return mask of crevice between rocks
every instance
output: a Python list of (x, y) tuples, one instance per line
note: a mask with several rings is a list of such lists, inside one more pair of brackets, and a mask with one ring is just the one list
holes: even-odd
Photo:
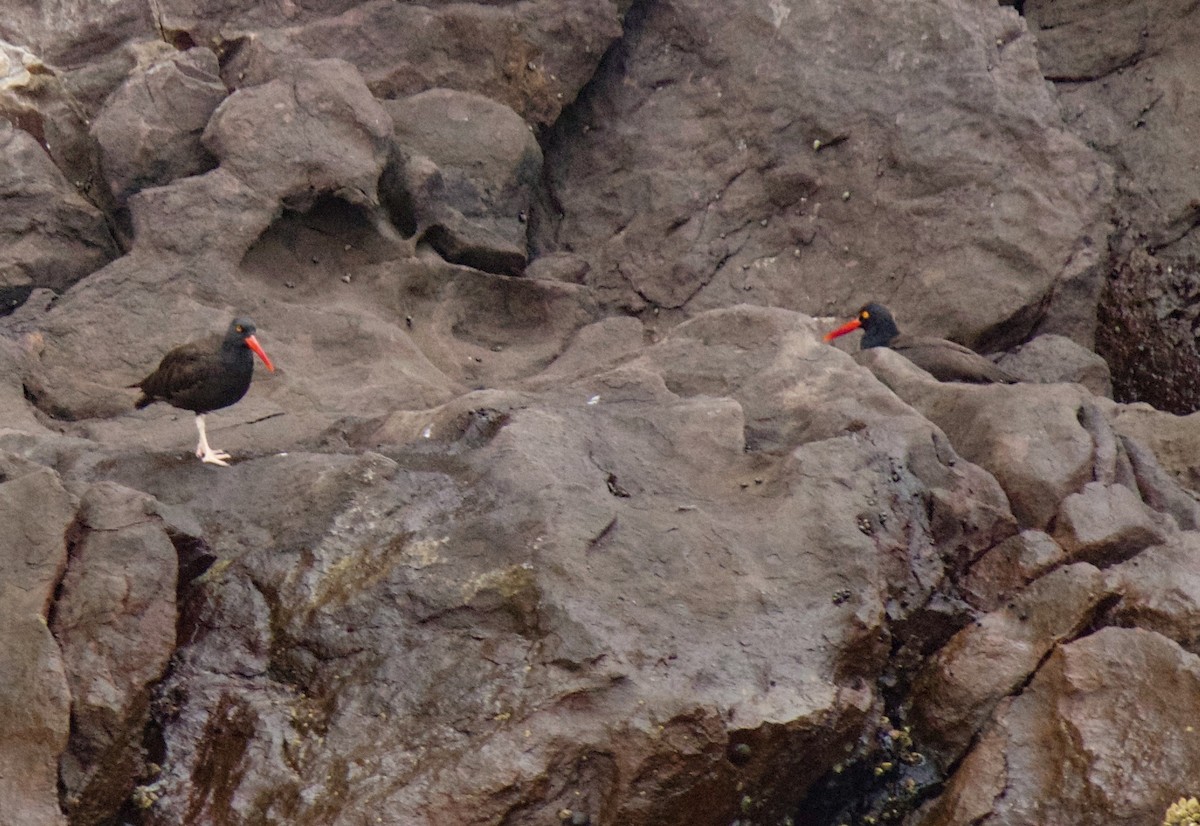
[(597, 64), (593, 75), (580, 89), (574, 100), (564, 106), (554, 124), (536, 131), (536, 136), (544, 158), (539, 185), (531, 203), (527, 232), (529, 263), (541, 256), (562, 249), (558, 231), (565, 211), (554, 186), (552, 164), (548, 162), (557, 152), (558, 147), (572, 142), (590, 129), (585, 113), (591, 110), (593, 100), (607, 86), (625, 76), (624, 64), (631, 40), (639, 35), (651, 10), (659, 0), (633, 0), (622, 19), (623, 33), (608, 48)]

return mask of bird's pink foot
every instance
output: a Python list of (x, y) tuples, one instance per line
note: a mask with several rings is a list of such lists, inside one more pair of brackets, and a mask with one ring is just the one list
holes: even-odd
[(228, 466), (227, 460), (232, 459), (231, 455), (223, 451), (210, 449), (204, 450), (197, 449), (196, 453), (197, 457), (203, 462), (223, 466)]

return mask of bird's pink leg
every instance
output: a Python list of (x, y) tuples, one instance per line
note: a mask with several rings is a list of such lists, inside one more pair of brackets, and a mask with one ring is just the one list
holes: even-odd
[(228, 453), (212, 449), (209, 445), (207, 440), (205, 423), (203, 414), (197, 414), (196, 421), (199, 434), (199, 440), (195, 455), (204, 462), (224, 466), (228, 466), (227, 460), (232, 458)]

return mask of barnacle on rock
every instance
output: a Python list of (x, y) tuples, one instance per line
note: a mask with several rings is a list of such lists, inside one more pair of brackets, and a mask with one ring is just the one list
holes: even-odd
[(1167, 810), (1164, 817), (1163, 826), (1200, 826), (1200, 801), (1195, 797), (1181, 798), (1170, 806)]

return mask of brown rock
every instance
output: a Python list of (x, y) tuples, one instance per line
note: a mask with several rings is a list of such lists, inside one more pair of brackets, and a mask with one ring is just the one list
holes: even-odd
[[(873, 3), (810, 3), (766, 14), (753, 6), (696, 2), (631, 11), (628, 35), (547, 146), (547, 175), (557, 202), (537, 227), (536, 246), (569, 250), (592, 259), (588, 280), (612, 306), (702, 309), (745, 301), (842, 315), (872, 297), (896, 309), (914, 333), (933, 332), (969, 344), (1014, 344), (1030, 331), (1055, 283), (1048, 327), (1089, 343), (1100, 271), (1096, 246), (1107, 234), (1103, 203), (1111, 197), (1109, 175), (1092, 151), (1062, 129), (1058, 106), (1045, 90), (1033, 40), (1011, 8), (941, 4), (925, 18)], [(984, 135), (963, 126), (975, 120), (1009, 124)]]
[(1108, 571), (1114, 589), (1122, 595), (1112, 612), (1114, 623), (1152, 630), (1175, 641), (1192, 653), (1200, 653), (1200, 538), (1194, 531), (1180, 534), (1161, 545), (1146, 550)]
[(0, 647), (0, 671), (6, 676), (0, 683), (0, 794), (6, 821), (34, 826), (64, 826), (66, 822), (58, 803), (58, 760), (67, 743), (71, 701), (61, 653), (46, 623), (56, 584), (66, 563), (66, 532), (75, 512), (73, 502), (54, 472), (45, 468), (34, 469), (5, 458), (0, 477), (0, 521), (6, 527), (0, 533), (0, 608), (4, 642)]
[(203, 134), (204, 147), (220, 160), (221, 166), (262, 196), (306, 209), (317, 195), (345, 190), (362, 203), (376, 203), (376, 184), (385, 162), (392, 121), (373, 97), (352, 65), (338, 59), (302, 62), (290, 77), (239, 90), (218, 107)]
[(1019, 688), (1037, 668), (1052, 647), (1076, 636), (1093, 621), (1098, 607), (1110, 592), (1102, 572), (1085, 563), (1066, 566), (1044, 576), (1015, 596), (1006, 606), (989, 613), (954, 636), (919, 673), (912, 686), (912, 720), (917, 728), (916, 739), (944, 770), (957, 762), (1001, 699)]
[[(1167, 806), (1200, 775), (1200, 731), (1193, 725), (1200, 712), (1200, 659), (1166, 638), (1147, 630), (1107, 628), (1054, 650), (1023, 693), (997, 709), (994, 725), (958, 768), (939, 799), (918, 821), (924, 826), (977, 823), (1031, 826), (1068, 823), (1089, 824), (1139, 824), (1159, 822)], [(1130, 744), (1137, 744), (1142, 758), (1131, 762)]]
[(1066, 558), (1064, 551), (1049, 535), (1041, 531), (1027, 530), (1002, 542), (987, 551), (971, 566), (963, 583), (963, 588), (972, 606), (985, 611), (992, 611), (1008, 601), (1026, 585), (1064, 562)]
[[(1100, 474), (1113, 477), (1116, 458), (1115, 437), (1099, 417), (1086, 415), (1092, 395), (1078, 386), (1029, 384), (977, 386), (935, 382), (900, 355), (877, 347), (858, 356), (897, 394), (945, 431), (956, 451), (993, 474), (1009, 498), (1014, 514), (1025, 528), (1045, 529), (1056, 515), (1060, 501)], [(1085, 422), (1100, 430), (1113, 447), (1106, 458), (1098, 448), (1098, 439), (1084, 427)]]
[(153, 498), (111, 483), (93, 485), (83, 497), (78, 526), (51, 627), (62, 649), (72, 698), (70, 742), (61, 764), (61, 779), (66, 807), (73, 823), (98, 825), (114, 818), (144, 772), (143, 733), (149, 718), (151, 691), (164, 674), (175, 647), (177, 556), (174, 548), (153, 512)]
[(515, 275), (524, 271), (527, 257), (527, 220), (534, 191), (540, 181), (543, 155), (527, 124), (508, 107), (478, 95), (436, 88), (402, 100), (384, 102), (395, 125), (395, 146), (381, 185), (381, 195), (397, 225), (432, 245), (446, 260), (490, 272)]
[(1154, 453), (1133, 437), (1122, 435), (1120, 439), (1123, 451), (1129, 460), (1135, 483), (1143, 501), (1154, 510), (1172, 517), (1178, 527), (1184, 530), (1195, 530), (1200, 528), (1200, 502), (1161, 466)]
[(1113, 426), (1122, 435), (1134, 438), (1151, 451), (1161, 466), (1191, 492), (1200, 491), (1200, 429), (1200, 414), (1181, 416), (1157, 410), (1146, 404), (1117, 405), (1114, 412)]
[(0, 196), (6, 207), (0, 211), (0, 288), (27, 286), (48, 288), (61, 292), (117, 256), (118, 250), (102, 213), (77, 192), (34, 138), (26, 132), (14, 128), (0, 118)]
[(1164, 529), (1134, 492), (1121, 485), (1108, 486), (1092, 481), (1079, 492), (1062, 499), (1055, 524), (1054, 536), (1072, 561), (1087, 561), (1102, 568), (1125, 560), (1149, 546), (1161, 543), (1165, 537)]
[(359, 69), (374, 94), (381, 99), (401, 98), (441, 86), (481, 94), (508, 106), (531, 123), (550, 126), (592, 76), (603, 55), (622, 30), (621, 21), (628, 4), (611, 0), (601, 3), (542, 0), (514, 5), (483, 3), (419, 5), (372, 0), (358, 4), (284, 9), (243, 2), (197, 4), (168, 0), (158, 10), (163, 28), (187, 33), (194, 43), (208, 43), (213, 37), (230, 38), (233, 32), (245, 36), (225, 70), (232, 85), (252, 85), (293, 74), (295, 62), (310, 58), (346, 59)]
[[(739, 308), (701, 316), (614, 370), (523, 391), (483, 391), (425, 414), (410, 447), (383, 446), (392, 458), (291, 454), (235, 465), (217, 489), (199, 476), (185, 486), (171, 467), (126, 468), (153, 492), (188, 501), (214, 540), (213, 552), (228, 559), (203, 577), (185, 624), (196, 631), (162, 693), (178, 700), (161, 718), (168, 757), (151, 823), (242, 817), (265, 808), (298, 823), (397, 815), (419, 822), (553, 822), (561, 808), (588, 813), (594, 822), (669, 824), (729, 822), (740, 810), (739, 782), (764, 818), (782, 817), (817, 777), (842, 758), (877, 702), (871, 687), (889, 658), (892, 627), (899, 645), (927, 651), (962, 625), (964, 614), (929, 607), (949, 584), (949, 568), (983, 535), (1013, 529), (998, 486), (933, 438), (936, 432), (842, 354), (818, 343), (814, 322), (779, 310)], [(871, 424), (772, 453), (745, 452), (746, 409), (769, 409), (763, 394), (817, 410), (817, 391), (795, 392), (807, 377), (824, 377), (831, 389), (860, 383), (901, 415), (866, 414)], [(802, 432), (780, 418), (759, 425), (775, 441)], [(946, 531), (938, 513), (965, 515), (963, 533)], [(830, 428), (850, 411), (827, 412), (818, 428)], [(727, 756), (735, 741), (750, 750), (735, 763)], [(356, 767), (341, 781), (328, 779), (340, 764)], [(372, 778), (397, 777), (379, 790)]]
[[(53, 161), (60, 174), (84, 196), (99, 204), (106, 203), (95, 148), (88, 134), (88, 111), (76, 97), (69, 74), (58, 69), (47, 60), (44, 53), (14, 45), (0, 37), (0, 122), (6, 122), (33, 138)], [(10, 9), (5, 21), (7, 27), (21, 11)], [(29, 40), (18, 40), (27, 47)]]
[(1112, 397), (1112, 383), (1108, 364), (1098, 355), (1064, 336), (1047, 334), (1040, 335), (1001, 357), (998, 362), (1003, 368), (1019, 377), (1024, 381), (1048, 382), (1071, 382), (1081, 384), (1098, 396)]
[(211, 115), (227, 94), (219, 75), (217, 56), (209, 49), (195, 48), (184, 52), (176, 52), (138, 67), (107, 100), (92, 125), (91, 132), (99, 145), (104, 176), (117, 204), (122, 206), (130, 195), (144, 188), (162, 185), (178, 178), (201, 173), (215, 166), (216, 162), (202, 147), (200, 137)]

